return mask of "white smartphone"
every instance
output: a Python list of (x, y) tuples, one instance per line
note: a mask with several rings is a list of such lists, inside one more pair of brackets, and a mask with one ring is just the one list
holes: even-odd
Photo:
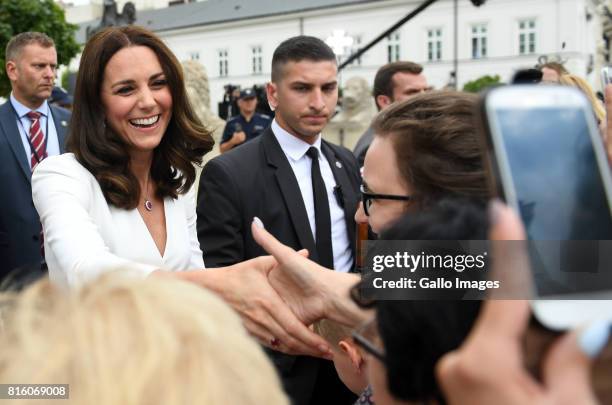
[[(612, 177), (590, 103), (580, 92), (570, 87), (558, 86), (518, 85), (494, 88), (482, 98), (481, 107), (491, 185), (496, 195), (503, 199), (520, 214), (533, 248), (530, 255), (535, 287), (532, 309), (538, 320), (550, 329), (563, 330), (600, 318), (612, 319), (612, 249), (607, 249), (607, 241), (612, 240)], [(607, 263), (611, 268), (600, 268)]]

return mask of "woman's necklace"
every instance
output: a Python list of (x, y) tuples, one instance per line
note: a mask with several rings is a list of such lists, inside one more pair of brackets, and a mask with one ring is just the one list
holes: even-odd
[(153, 205), (151, 201), (148, 197), (149, 190), (148, 187), (148, 182), (150, 175), (146, 177), (148, 178), (147, 179), (145, 185), (144, 207), (148, 212), (152, 211), (153, 207)]

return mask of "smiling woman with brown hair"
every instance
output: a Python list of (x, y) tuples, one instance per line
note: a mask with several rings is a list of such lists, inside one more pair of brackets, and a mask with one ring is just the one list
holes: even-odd
[(200, 163), (203, 155), (212, 148), (213, 141), (207, 129), (199, 122), (187, 101), (180, 64), (159, 38), (144, 29), (136, 27), (120, 27), (101, 31), (89, 40), (83, 52), (76, 87), (72, 126), (67, 143), (68, 154), (47, 159), (38, 167), (33, 176), (33, 197), (45, 231), (46, 258), (51, 279), (60, 284), (72, 286), (77, 285), (113, 268), (126, 265), (135, 271), (147, 274), (159, 269), (182, 270), (203, 268), (202, 254), (195, 233), (195, 215), (193, 195), (187, 194), (195, 178), (194, 163)]
[(204, 271), (203, 255), (196, 234), (196, 214), (193, 182), (195, 177), (194, 164), (200, 164), (202, 156), (212, 148), (213, 142), (209, 132), (196, 117), (187, 99), (181, 66), (168, 48), (155, 34), (140, 27), (109, 27), (93, 36), (85, 46), (77, 79), (73, 116), (67, 154), (46, 159), (38, 166), (32, 177), (33, 200), (44, 228), (45, 254), (51, 280), (64, 288), (76, 288), (112, 270), (121, 269), (142, 278), (151, 275), (184, 279), (213, 290), (225, 299), (244, 318), (246, 328), (265, 345), (287, 352), (298, 352), (321, 356), (327, 354), (327, 344), (298, 320), (268, 283), (267, 272), (275, 264), (271, 258), (257, 258), (231, 266)]
[(143, 151), (150, 162), (150, 190), (159, 198), (169, 197), (176, 198), (182, 192), (188, 191), (195, 179), (195, 169), (192, 163), (199, 163), (203, 155), (212, 149), (213, 139), (194, 113), (187, 99), (181, 65), (173, 54), (161, 40), (147, 31), (137, 27), (126, 27), (122, 29), (105, 30), (91, 38), (81, 58), (81, 67), (77, 80), (75, 98), (81, 101), (75, 109), (72, 118), (73, 129), (67, 141), (67, 150), (75, 155), (76, 160), (91, 172), (101, 185), (102, 191), (109, 203), (121, 208), (132, 209), (137, 207), (140, 195), (139, 182), (141, 187), (145, 183), (132, 166), (139, 161), (139, 152)]

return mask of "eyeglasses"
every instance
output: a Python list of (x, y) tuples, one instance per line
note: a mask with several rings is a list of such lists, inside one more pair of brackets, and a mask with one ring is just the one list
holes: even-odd
[(355, 343), (361, 347), (367, 352), (385, 364), (386, 357), (382, 349), (381, 349), (372, 342), (377, 335), (377, 333), (375, 318), (368, 321), (352, 332), (352, 337)]
[(370, 216), (369, 211), (374, 200), (379, 199), (391, 200), (402, 201), (410, 201), (414, 200), (414, 196), (405, 196), (384, 194), (380, 194), (370, 193), (365, 191), (364, 185), (361, 185), (360, 190), (362, 198), (363, 205), (366, 216)]

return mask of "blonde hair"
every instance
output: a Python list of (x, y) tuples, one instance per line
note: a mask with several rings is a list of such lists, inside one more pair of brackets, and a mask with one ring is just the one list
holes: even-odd
[[(128, 278), (117, 273), (109, 273), (83, 288), (70, 292), (60, 291), (47, 280), (39, 281), (19, 294), (4, 296), (0, 301), (0, 378), (2, 382), (38, 384), (70, 384), (70, 403), (81, 404), (130, 405), (221, 404), (263, 404), (286, 405), (288, 401), (273, 367), (257, 343), (247, 335), (238, 317), (220, 298), (192, 284), (168, 278), (149, 277), (143, 280)], [(4, 404), (24, 405), (31, 402), (21, 399), (16, 401), (5, 400)]]
[(598, 121), (606, 120), (606, 112), (602, 104), (595, 94), (591, 87), (585, 80), (580, 77), (573, 74), (564, 74), (560, 76), (560, 83), (563, 85), (575, 87), (582, 91), (587, 97), (592, 105), (595, 115)]
[(332, 345), (336, 348), (339, 348), (339, 342), (346, 339), (351, 337), (352, 329), (336, 322), (328, 319), (321, 319), (315, 323), (313, 328), (316, 333), (324, 338), (328, 343)]

